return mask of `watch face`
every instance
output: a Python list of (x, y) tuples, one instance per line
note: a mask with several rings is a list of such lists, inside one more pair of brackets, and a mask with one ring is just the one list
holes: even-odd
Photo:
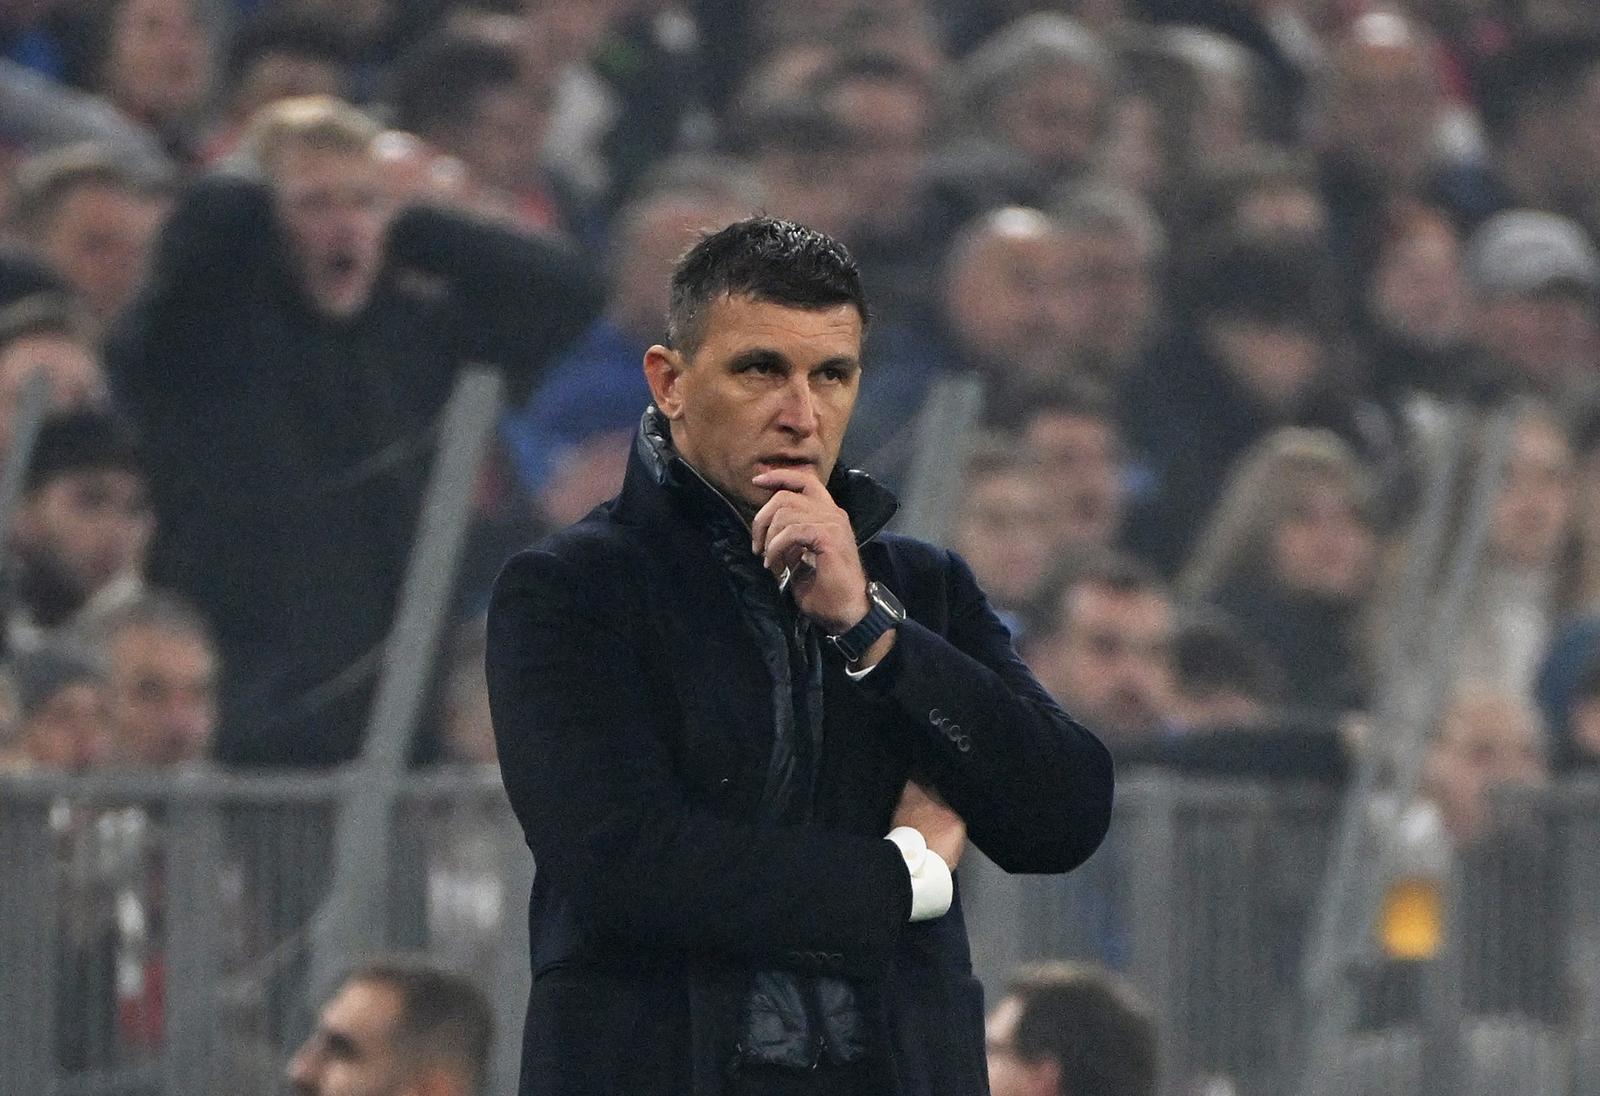
[(869, 583), (868, 594), (871, 601), (888, 615), (897, 623), (905, 620), (905, 610), (895, 595), (876, 581)]

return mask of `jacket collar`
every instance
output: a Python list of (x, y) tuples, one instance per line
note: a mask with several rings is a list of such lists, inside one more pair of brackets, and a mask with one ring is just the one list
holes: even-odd
[[(652, 404), (643, 414), (630, 458), (616, 517), (626, 522), (647, 521), (672, 499), (686, 502), (698, 510), (731, 517), (747, 529), (750, 521), (731, 500), (677, 454), (672, 445), (667, 418)], [(836, 466), (826, 485), (831, 496), (849, 517), (858, 545), (866, 542), (883, 530), (899, 508), (897, 497), (865, 472)]]

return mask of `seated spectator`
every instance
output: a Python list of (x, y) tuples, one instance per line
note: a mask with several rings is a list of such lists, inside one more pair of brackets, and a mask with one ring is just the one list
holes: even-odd
[(967, 459), (951, 546), (967, 562), (1000, 618), (1011, 631), (1015, 642), (1020, 636), (1023, 610), (1034, 600), (1055, 559), (1047, 517), (1046, 488), (1039, 467), (1005, 438), (995, 437), (979, 442)]
[(108, 150), (93, 146), (79, 145), (43, 154), (24, 163), (19, 170), (11, 221), (20, 238), (62, 276), (102, 329), (127, 307), (141, 283), (155, 234), (168, 207), (158, 181), (136, 174)]
[(209, 758), (216, 727), (219, 665), (208, 627), (195, 611), (169, 594), (144, 592), (95, 620), (85, 629), (106, 669), (113, 763), (131, 768), (166, 769), (193, 766)]
[(1350, 448), (1330, 432), (1288, 428), (1265, 437), (1237, 466), (1179, 583), (1187, 598), (1216, 604), (1277, 654), (1287, 678), (1286, 704), (1330, 715), (1364, 709), (1370, 693), (1369, 671), (1361, 652), (1377, 558), (1373, 487), (1368, 474)]
[(92, 659), (70, 646), (52, 646), (14, 657), (6, 670), (16, 699), (16, 720), (1, 767), (80, 773), (99, 768), (107, 759), (110, 746), (103, 673)]
[(107, 381), (87, 318), (57, 296), (29, 296), (0, 310), (0, 454), (9, 449), (15, 417), (31, 377), (42, 370), (49, 380), (49, 409), (60, 412), (104, 406), (108, 400)]
[(336, 100), (299, 99), (268, 107), (247, 143), (262, 177), (208, 176), (189, 188), (163, 232), (148, 288), (111, 342), (115, 382), (151, 445), (152, 493), (161, 519), (151, 578), (189, 598), (213, 625), (227, 675), (218, 749), (224, 760), (320, 765), (350, 758), (358, 749), (379, 648), (389, 630), (426, 480), (433, 430), (461, 366), (480, 362), (504, 369), (513, 398), (521, 398), (545, 363), (593, 320), (599, 297), (588, 267), (564, 245), (511, 231), (436, 204), (442, 195), (387, 171), (375, 122)]
[(1068, 566), (1058, 584), (1047, 584), (1024, 654), (1039, 680), (1069, 712), (1102, 739), (1114, 756), (1170, 732), (1174, 606), (1164, 585), (1152, 571), (1130, 558), (1110, 554)]
[(1008, 983), (1005, 995), (990, 1013), (985, 1027), (991, 1096), (1155, 1096), (1159, 1082), (1158, 1031), (1149, 1007), (1126, 985), (1106, 971), (1065, 963), (1047, 963), (1023, 968)]
[(154, 525), (141, 455), (125, 424), (104, 412), (80, 411), (51, 416), (43, 423), (24, 481), (24, 492), (10, 532), (8, 598), (4, 638), (8, 651), (28, 651), (130, 599), (141, 587), (146, 554)]
[(315, 1029), (288, 1064), (287, 1079), (297, 1096), (338, 1096), (357, 1092), (371, 1096), (407, 1096), (416, 1092), (436, 1096), (478, 1096), (486, 1082), (494, 1019), (483, 993), (462, 977), (425, 963), (396, 960), (379, 960), (359, 967), (346, 977), (330, 1001), (322, 1007)]
[(1076, 554), (1115, 547), (1120, 539), (1132, 477), (1110, 394), (1092, 382), (1069, 377), (1025, 393), (1018, 402), (1015, 424), (1027, 450), (1040, 469), (1053, 549), (1058, 554)]

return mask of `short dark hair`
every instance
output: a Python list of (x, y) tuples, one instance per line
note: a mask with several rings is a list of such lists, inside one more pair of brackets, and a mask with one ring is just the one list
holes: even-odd
[(1264, 644), (1250, 635), (1238, 621), (1220, 610), (1205, 606), (1189, 610), (1180, 621), (1173, 642), (1173, 664), (1178, 687), (1184, 694), (1205, 699), (1232, 692), (1267, 706), (1281, 704), (1288, 690), (1283, 672)]
[(513, 47), (495, 36), (475, 30), (469, 25), (442, 28), (423, 38), (400, 57), (393, 69), (390, 102), (395, 127), (432, 139), (445, 130), (469, 124), (485, 93), (517, 85), (520, 77), (519, 60)]
[(1344, 312), (1335, 270), (1327, 250), (1317, 240), (1295, 237), (1265, 237), (1245, 233), (1229, 234), (1200, 243), (1195, 249), (1181, 277), (1178, 297), (1187, 314), (1197, 323), (1215, 319), (1241, 320), (1276, 326), (1288, 324), (1320, 332), (1332, 330)]
[(1115, 399), (1109, 387), (1092, 377), (1077, 373), (1066, 373), (1018, 386), (1008, 395), (1003, 395), (986, 414), (987, 422), (1002, 430), (1024, 435), (1032, 423), (1041, 416), (1054, 415), (1080, 417), (1119, 426)]
[(690, 356), (703, 338), (706, 313), (711, 303), (724, 296), (741, 296), (797, 309), (820, 310), (849, 304), (858, 311), (864, 329), (870, 318), (858, 267), (844, 246), (819, 231), (785, 220), (763, 216), (737, 221), (703, 238), (681, 258), (672, 276), (667, 321), (668, 344)]
[(1095, 547), (1083, 552), (1072, 553), (1060, 562), (1040, 585), (1025, 614), (1029, 623), (1028, 632), (1038, 636), (1058, 635), (1065, 623), (1065, 604), (1068, 593), (1082, 586), (1098, 586), (1123, 595), (1147, 593), (1170, 599), (1171, 593), (1167, 584), (1153, 567), (1141, 559), (1113, 548)]
[(254, 18), (240, 29), (229, 44), (225, 68), (227, 82), (230, 87), (236, 87), (253, 65), (262, 58), (276, 54), (314, 59), (339, 68), (347, 68), (357, 61), (357, 52), (349, 34), (339, 25), (326, 17), (289, 12), (285, 13), (270, 13)]
[(493, 1013), (484, 995), (468, 978), (421, 959), (401, 957), (372, 961), (354, 969), (345, 980), (345, 984), (375, 984), (392, 990), (399, 999), (400, 1007), (395, 1043), (406, 1055), (419, 1060), (443, 1060), (460, 1067), (474, 1093), (483, 1090), (493, 1036)]
[(52, 413), (42, 421), (24, 480), (25, 490), (31, 493), (45, 486), (55, 478), (72, 472), (114, 470), (127, 472), (142, 478), (146, 473), (138, 442), (130, 426), (116, 415), (103, 410), (83, 409)]
[(1021, 968), (1012, 978), (1006, 992), (1018, 1001), (1021, 1010), (1014, 1033), (1014, 1054), (1026, 1061), (1054, 1060), (1061, 1068), (1060, 1092), (1071, 1094), (1093, 1093), (1097, 1096), (1155, 1096), (1158, 1070), (1156, 1025), (1150, 1012), (1129, 988), (1104, 971), (1082, 965), (1054, 962)]

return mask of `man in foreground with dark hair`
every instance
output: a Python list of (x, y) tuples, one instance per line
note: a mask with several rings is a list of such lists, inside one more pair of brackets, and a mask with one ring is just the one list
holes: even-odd
[(477, 1096), (483, 1089), (493, 1031), (492, 1013), (482, 993), (466, 978), (421, 962), (390, 960), (370, 963), (351, 972), (322, 1011), (316, 1027), (289, 1064), (287, 1076), (297, 1096)]
[(538, 864), (531, 909), (533, 980), (524, 1044), (521, 1093), (711, 1096), (746, 1094), (983, 1094), (980, 988), (971, 976), (965, 925), (949, 876), (967, 836), (1007, 871), (1065, 872), (1091, 855), (1109, 824), (1112, 778), (1108, 754), (1028, 673), (966, 566), (953, 554), (882, 531), (897, 503), (865, 474), (835, 466), (857, 392), (867, 308), (854, 262), (832, 239), (792, 223), (762, 218), (730, 224), (689, 251), (672, 276), (667, 341), (644, 355), (651, 395), (620, 497), (508, 564), (496, 587), (488, 622), (488, 685), (503, 777)]
[(1063, 963), (1048, 963), (1021, 968), (1011, 980), (1005, 996), (989, 1016), (986, 1038), (991, 1096), (1154, 1096), (1157, 1090), (1157, 1029), (1147, 1009), (1124, 984), (1096, 968)]

